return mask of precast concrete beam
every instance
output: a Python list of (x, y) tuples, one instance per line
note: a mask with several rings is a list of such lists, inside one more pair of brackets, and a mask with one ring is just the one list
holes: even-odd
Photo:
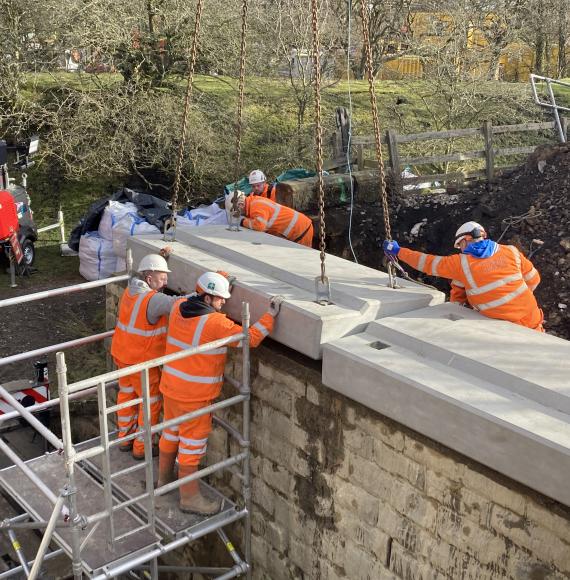
[(224, 225), (177, 231), (177, 242), (164, 242), (160, 237), (140, 236), (130, 238), (128, 244), (132, 251), (135, 266), (146, 253), (157, 252), (166, 245), (172, 246), (174, 251), (169, 260), (169, 289), (183, 293), (193, 292), (198, 276), (207, 271), (224, 270), (238, 277), (231, 298), (224, 309), (232, 319), (239, 321), (242, 301), (249, 301), (253, 322), (266, 311), (271, 296), (282, 294), (286, 299), (272, 335), (273, 339), (314, 359), (320, 359), (323, 344), (347, 335), (363, 331), (368, 323), (378, 318), (412, 310), (444, 302), (443, 293), (409, 282), (402, 282), (399, 289), (389, 289), (387, 274), (331, 255), (326, 255), (326, 271), (332, 289), (332, 304), (323, 306), (316, 303), (315, 279), (320, 273), (319, 252), (281, 238), (245, 229), (235, 232), (229, 231)]
[(570, 375), (569, 370), (570, 342), (505, 322), (485, 318), (477, 313), (452, 304), (444, 304), (371, 322), (365, 333), (345, 337), (325, 345), (323, 356), (323, 383), (336, 391), (505, 475), (565, 504), (570, 506)]

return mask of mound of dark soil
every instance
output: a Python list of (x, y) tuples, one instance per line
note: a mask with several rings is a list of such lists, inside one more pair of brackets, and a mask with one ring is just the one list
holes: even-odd
[[(456, 229), (463, 221), (474, 220), (480, 222), (488, 231), (491, 238), (501, 243), (514, 245), (529, 256), (541, 275), (542, 281), (536, 292), (539, 303), (544, 312), (546, 331), (570, 340), (570, 144), (539, 147), (528, 159), (526, 163), (504, 175), (488, 190), (486, 184), (479, 184), (456, 193), (428, 194), (417, 193), (392, 196), (391, 205), (392, 237), (408, 247), (435, 254), (446, 255), (454, 251), (452, 245)], [(357, 204), (353, 207), (352, 244), (359, 262), (375, 268), (382, 267), (382, 253), (378, 246), (385, 237), (380, 204)], [(352, 254), (348, 242), (349, 207), (327, 209), (328, 250), (352, 260)], [(445, 280), (423, 277), (424, 281), (435, 285), (442, 290), (449, 291), (449, 283)], [(421, 280), (417, 273), (409, 269), (411, 275)]]

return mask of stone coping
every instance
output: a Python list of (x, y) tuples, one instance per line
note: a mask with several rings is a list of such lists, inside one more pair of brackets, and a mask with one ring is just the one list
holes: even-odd
[[(327, 273), (331, 284), (333, 305), (323, 306), (316, 303), (315, 277), (320, 274), (319, 252), (274, 236), (245, 229), (233, 233), (223, 226), (195, 228), (197, 232), (178, 230), (176, 242), (167, 243), (175, 250), (169, 260), (169, 287), (175, 291), (185, 293), (194, 291), (197, 278), (204, 272), (210, 270), (224, 270), (238, 277), (231, 298), (226, 304), (226, 313), (235, 320), (239, 320), (242, 301), (249, 301), (253, 323), (266, 309), (272, 296), (281, 294), (287, 298), (271, 336), (275, 340), (314, 359), (321, 359), (323, 344), (350, 334), (363, 331), (368, 323), (378, 318), (412, 310), (443, 302), (443, 293), (409, 282), (404, 282), (399, 290), (387, 288), (388, 277), (385, 273), (330, 255), (326, 257)], [(128, 240), (135, 266), (146, 253), (158, 251), (167, 244), (160, 237), (138, 236)]]
[(323, 366), (323, 384), (491, 468), (569, 506), (570, 503), (570, 342), (501, 321), (486, 319), (477, 313), (452, 304), (444, 304), (378, 320), (369, 324), (365, 332), (334, 341), (324, 347)]

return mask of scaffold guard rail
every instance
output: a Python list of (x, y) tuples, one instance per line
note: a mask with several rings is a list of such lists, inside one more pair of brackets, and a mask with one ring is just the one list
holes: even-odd
[[(250, 413), (249, 304), (242, 303), (242, 331), (230, 337), (69, 384), (64, 351), (57, 350), (58, 397), (40, 405), (24, 408), (0, 385), (0, 397), (6, 398), (15, 411), (0, 416), (0, 427), (4, 421), (20, 417), (53, 446), (55, 450), (25, 462), (1, 439), (0, 449), (14, 464), (0, 471), (0, 486), (26, 513), (0, 521), (0, 530), (9, 534), (13, 545), (18, 546), (16, 533), (24, 528), (42, 530), (42, 540), (34, 559), (28, 561), (21, 546), (16, 555), (20, 565), (0, 575), (0, 579), (21, 575), (32, 580), (37, 578), (45, 561), (65, 553), (71, 559), (74, 578), (78, 580), (84, 575), (101, 580), (136, 571), (157, 580), (159, 571), (174, 567), (158, 565), (158, 558), (214, 531), (220, 537), (234, 565), (217, 567), (177, 566), (180, 571), (207, 573), (220, 580), (243, 576), (251, 579), (251, 534)], [(243, 360), (241, 382), (226, 376), (228, 383), (238, 390), (237, 394), (182, 416), (150, 426), (150, 369), (177, 360), (232, 344), (240, 343)], [(226, 431), (238, 446), (229, 446), (227, 457), (192, 474), (155, 489), (154, 476), (158, 460), (152, 456), (153, 439), (164, 429), (233, 406), (242, 406), (242, 418), (240, 430), (214, 415), (214, 423)], [(243, 495), (235, 503), (201, 480), (202, 494), (219, 497), (222, 503), (220, 512), (212, 516), (186, 514), (177, 509), (177, 494), (170, 493), (187, 483), (227, 469), (233, 472), (237, 467)], [(145, 446), (145, 460), (137, 463), (129, 454), (119, 453), (117, 431), (110, 427), (109, 420), (118, 409), (141, 404), (146, 427), (121, 439), (123, 443), (142, 435)], [(96, 395), (100, 435), (91, 441), (73, 443), (70, 402)], [(108, 392), (121, 378), (136, 373), (141, 373), (142, 397), (121, 405), (108, 405)], [(77, 291), (124, 280), (128, 275), (96, 282), (0, 301), (0, 307)], [(109, 337), (113, 331), (0, 359), (0, 366), (54, 351), (55, 347), (65, 348)], [(62, 434), (61, 439), (33, 415), (38, 412), (59, 405)], [(233, 546), (223, 528), (237, 520), (243, 524), (243, 558)], [(144, 478), (135, 476), (144, 471)]]

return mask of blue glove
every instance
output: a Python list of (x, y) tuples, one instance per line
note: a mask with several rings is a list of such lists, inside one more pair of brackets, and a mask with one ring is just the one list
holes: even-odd
[(385, 240), (383, 243), (383, 249), (385, 253), (389, 256), (397, 256), (400, 250), (400, 247), (397, 241), (393, 240)]

